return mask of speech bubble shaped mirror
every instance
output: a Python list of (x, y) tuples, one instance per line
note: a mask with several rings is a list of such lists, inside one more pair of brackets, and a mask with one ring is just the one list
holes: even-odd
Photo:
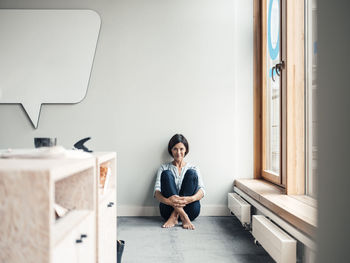
[(2, 9), (0, 15), (0, 103), (21, 103), (34, 127), (37, 128), (41, 106), (42, 104), (77, 103), (84, 99), (86, 95), (95, 53), (101, 22), (100, 17), (95, 11), (89, 10), (20, 10)]

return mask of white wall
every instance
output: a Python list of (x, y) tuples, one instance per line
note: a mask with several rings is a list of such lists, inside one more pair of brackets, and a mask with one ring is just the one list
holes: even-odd
[(108, 150), (118, 152), (118, 214), (136, 213), (153, 214), (158, 203), (151, 197), (156, 171), (160, 163), (170, 160), (166, 150), (167, 142), (174, 133), (183, 133), (190, 142), (190, 151), (187, 160), (199, 165), (206, 185), (207, 196), (203, 200), (203, 214), (225, 214), (227, 192), (231, 191), (234, 177), (252, 177), (253, 164), (252, 67), (253, 46), (252, 13), (252, 0), (171, 0), (75, 1), (0, 0), (0, 8), (76, 8), (93, 9), (100, 14), (102, 21), (99, 41), (87, 96), (81, 103), (74, 105), (43, 105), (38, 129), (34, 130), (22, 109), (19, 105), (0, 105), (0, 148), (32, 147), (34, 136), (56, 136), (60, 144), (69, 149), (78, 139), (87, 136), (93, 137), (87, 146), (97, 151)]

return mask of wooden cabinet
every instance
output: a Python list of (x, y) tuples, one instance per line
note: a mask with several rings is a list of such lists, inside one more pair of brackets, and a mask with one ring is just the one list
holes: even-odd
[(111, 152), (107, 153), (94, 153), (96, 160), (97, 171), (98, 175), (97, 177), (99, 181), (100, 176), (101, 166), (110, 168), (110, 177), (106, 188), (102, 189), (98, 186), (97, 205), (97, 262), (102, 263), (115, 263), (116, 261), (117, 221), (117, 213), (116, 206), (117, 208), (116, 191), (116, 153)]
[(90, 213), (87, 217), (69, 232), (66, 235), (55, 247), (53, 251), (53, 263), (69, 263), (73, 262), (84, 263), (91, 263), (95, 262), (95, 255), (96, 247), (95, 242), (96, 238), (95, 231), (95, 215)]
[[(71, 263), (116, 262), (116, 153), (95, 153), (91, 156), (83, 158), (37, 159), (0, 159), (0, 262), (13, 263), (46, 263), (50, 262), (57, 263)], [(111, 170), (108, 187), (103, 193), (98, 185), (100, 165), (109, 165)], [(54, 207), (55, 203), (69, 209), (67, 214), (60, 218), (56, 219)]]

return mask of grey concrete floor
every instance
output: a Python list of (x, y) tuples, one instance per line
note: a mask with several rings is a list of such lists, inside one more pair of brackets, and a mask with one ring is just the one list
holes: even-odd
[(205, 217), (204, 216), (196, 219), (193, 223), (196, 227), (194, 231), (182, 229), (181, 224), (171, 229), (165, 229), (161, 228), (163, 221), (160, 217), (118, 217), (118, 239), (125, 240), (125, 247), (122, 259), (122, 263), (137, 263), (141, 262), (146, 263), (170, 262), (179, 263), (195, 263), (199, 262), (204, 263), (224, 263), (228, 262), (247, 263), (257, 263), (274, 262), (262, 247), (258, 247), (254, 244), (252, 235), (242, 227), (239, 221), (234, 217)]

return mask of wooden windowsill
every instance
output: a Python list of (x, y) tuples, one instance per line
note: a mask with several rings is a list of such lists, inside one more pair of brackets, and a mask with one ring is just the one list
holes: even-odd
[(234, 181), (234, 185), (281, 218), (314, 239), (317, 226), (317, 205), (316, 200), (304, 195), (286, 195), (284, 189), (263, 180), (257, 179), (240, 179)]

